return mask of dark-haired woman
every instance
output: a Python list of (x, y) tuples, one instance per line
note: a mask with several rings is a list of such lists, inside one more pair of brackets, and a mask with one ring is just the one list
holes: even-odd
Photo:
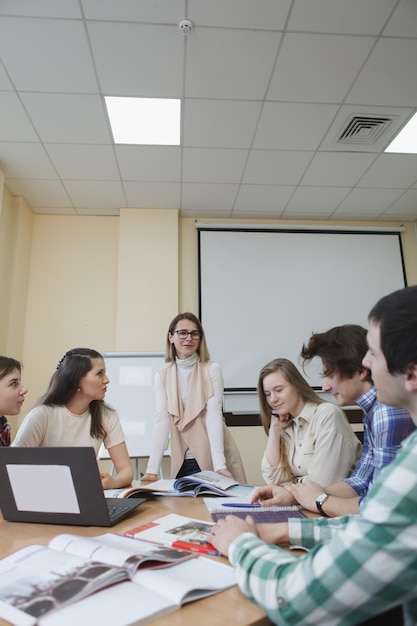
[(27, 390), (21, 383), (21, 366), (20, 362), (10, 357), (0, 356), (0, 446), (9, 446), (11, 441), (10, 426), (6, 416), (19, 415)]
[(170, 324), (167, 335), (165, 360), (169, 365), (158, 372), (155, 379), (156, 409), (153, 448), (143, 480), (152, 481), (157, 479), (167, 438), (171, 435), (171, 478), (192, 474), (202, 470), (211, 470), (235, 479), (241, 483), (247, 482), (237, 447), (225, 423), (223, 415), (223, 393), (224, 389), (222, 371), (218, 363), (211, 361), (205, 338), (203, 327), (197, 317), (191, 313), (183, 313), (176, 316)]
[(110, 381), (106, 374), (104, 359), (99, 352), (85, 348), (76, 348), (66, 352), (53, 375), (46, 393), (39, 402), (26, 416), (19, 429), (13, 445), (30, 447), (47, 446), (92, 446), (97, 456), (103, 442), (109, 453), (116, 472), (115, 477), (101, 471), (103, 489), (112, 489), (127, 486), (132, 482), (133, 472), (126, 445), (125, 438), (117, 412), (103, 401)]

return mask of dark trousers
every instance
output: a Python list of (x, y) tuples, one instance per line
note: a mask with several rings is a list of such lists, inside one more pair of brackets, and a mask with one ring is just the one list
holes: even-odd
[(180, 478), (181, 477), (190, 475), (201, 471), (201, 470), (198, 464), (195, 459), (185, 459), (180, 469), (177, 474), (176, 478)]

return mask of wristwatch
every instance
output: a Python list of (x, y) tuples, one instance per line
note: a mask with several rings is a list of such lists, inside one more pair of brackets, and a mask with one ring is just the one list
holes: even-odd
[(322, 506), (329, 496), (330, 495), (324, 492), (323, 491), (316, 499), (316, 506), (318, 511), (321, 515), (325, 517), (329, 517), (324, 511), (322, 507)]

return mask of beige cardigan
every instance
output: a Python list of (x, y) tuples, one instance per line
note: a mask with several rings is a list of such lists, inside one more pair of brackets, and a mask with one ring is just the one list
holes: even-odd
[[(206, 407), (208, 399), (214, 394), (209, 372), (211, 361), (202, 363), (198, 360), (193, 368), (185, 407), (182, 406), (181, 395), (178, 384), (177, 373), (177, 368), (173, 366), (161, 370), (160, 375), (167, 392), (167, 403), (166, 408), (171, 418), (171, 477), (175, 478), (184, 460), (185, 453), (187, 449), (191, 450), (201, 470), (213, 470), (213, 466), (206, 424)], [(235, 479), (241, 483), (246, 483), (245, 473), (239, 452), (235, 442), (223, 419), (224, 451), (227, 467)]]

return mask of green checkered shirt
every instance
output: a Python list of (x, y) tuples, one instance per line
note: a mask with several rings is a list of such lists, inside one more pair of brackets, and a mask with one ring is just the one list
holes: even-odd
[(413, 432), (403, 443), (403, 447), (395, 459), (383, 471), (366, 498), (359, 514), (330, 519), (292, 519), (289, 523), (290, 543), (312, 549), (304, 557), (298, 557), (281, 548), (264, 543), (252, 534), (245, 533), (236, 539), (229, 548), (229, 559), (236, 569), (238, 583), (243, 593), (260, 606), (274, 623), (280, 626), (301, 625), (328, 626), (332, 625), (347, 626), (360, 623), (396, 605), (403, 604), (405, 626), (417, 626), (417, 432)]

